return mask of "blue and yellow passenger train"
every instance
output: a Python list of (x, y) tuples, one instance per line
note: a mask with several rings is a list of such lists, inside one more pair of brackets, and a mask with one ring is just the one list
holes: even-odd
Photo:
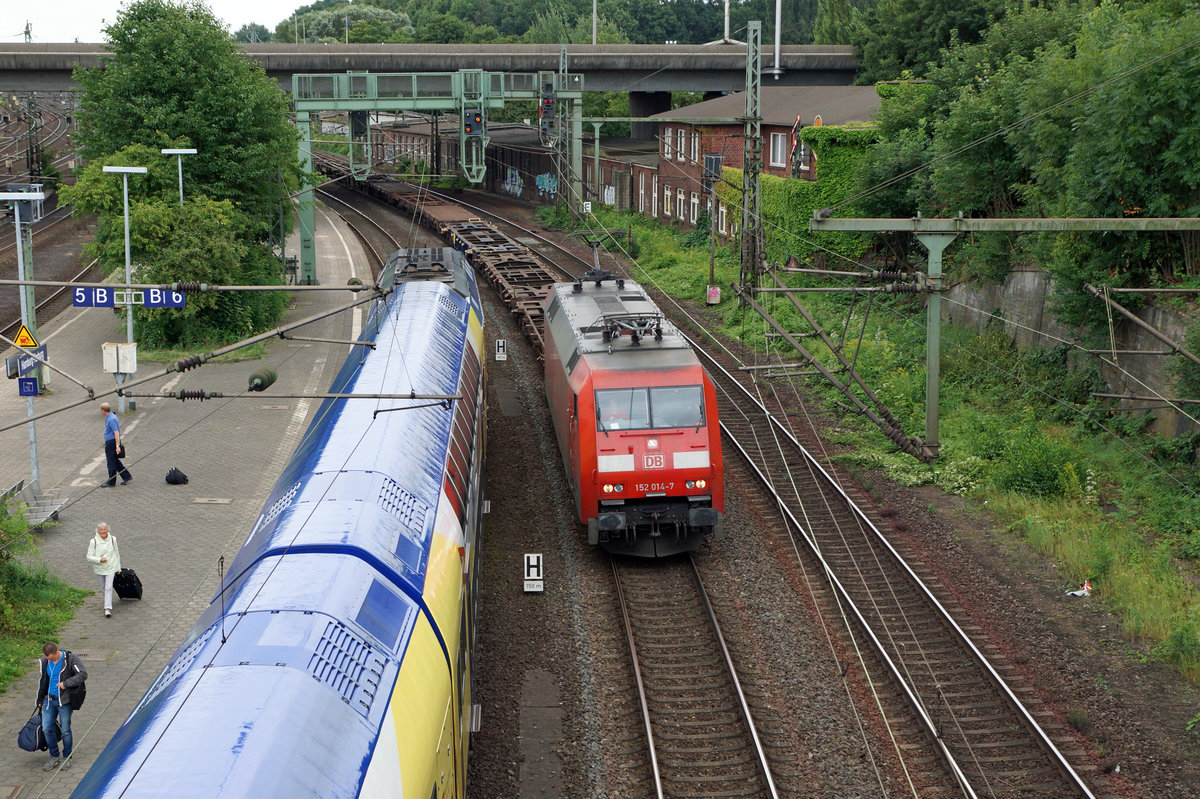
[(325, 399), (210, 606), (74, 792), (73, 797), (381, 797), (437, 799), (465, 796), (466, 765), (472, 727), (472, 662), (483, 490), (481, 477), (485, 432), (482, 310), (473, 272), (456, 250), (401, 250), (390, 258), (378, 285), (392, 291), (373, 308), (362, 337), (377, 347), (355, 346), (329, 393), (459, 395), (458, 400)]

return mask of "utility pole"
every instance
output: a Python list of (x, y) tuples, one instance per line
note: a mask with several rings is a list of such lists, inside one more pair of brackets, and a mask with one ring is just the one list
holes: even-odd
[(32, 92), (27, 95), (27, 99), (25, 115), (27, 124), (26, 137), (26, 153), (27, 171), (32, 182), (41, 175), (41, 161), (42, 151), (40, 137), (40, 117), (37, 107), (37, 94)]
[[(22, 281), (32, 281), (32, 224), (40, 218), (44, 195), (40, 184), (12, 184), (7, 186), (7, 191), (0, 194), (0, 201), (11, 202), (14, 213), (18, 267), (18, 279)], [(31, 343), (36, 344), (36, 306), (34, 302), (34, 286), (23, 285), (19, 293), (22, 324), (35, 339)], [(32, 487), (36, 495), (40, 490), (40, 480), (35, 422), (28, 421)], [(34, 397), (26, 396), (27, 416), (34, 417)], [(33, 373), (40, 387), (42, 372), (39, 366)], [(28, 262), (25, 256), (28, 251)]]
[(741, 284), (752, 291), (756, 289), (762, 261), (761, 182), (761, 158), (762, 152), (760, 91), (761, 87), (761, 21), (752, 21), (747, 24), (747, 52), (745, 78), (745, 102), (741, 241)]

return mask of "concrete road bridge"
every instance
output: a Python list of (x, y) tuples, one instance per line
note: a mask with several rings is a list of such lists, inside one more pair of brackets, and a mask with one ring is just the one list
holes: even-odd
[[(559, 45), (483, 44), (245, 44), (242, 48), (289, 92), (293, 73), (344, 72), (348, 70), (395, 73), (451, 72), (463, 69), (531, 73), (559, 70)], [(648, 115), (668, 108), (662, 97), (673, 91), (724, 92), (743, 89), (746, 46), (739, 44), (711, 45), (568, 45), (568, 71), (583, 74), (585, 91), (628, 91), (636, 94), (637, 115)], [(77, 88), (70, 75), (76, 67), (96, 67), (109, 55), (104, 44), (34, 44), (0, 44), (0, 92), (69, 91)], [(766, 44), (762, 49), (764, 85), (850, 85), (858, 66), (853, 47), (830, 45), (787, 45), (776, 49)]]

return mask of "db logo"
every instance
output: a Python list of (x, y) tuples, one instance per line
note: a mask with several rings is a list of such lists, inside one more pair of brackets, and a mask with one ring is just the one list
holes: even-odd
[(665, 464), (663, 454), (647, 454), (643, 456), (644, 458), (644, 469), (663, 469)]

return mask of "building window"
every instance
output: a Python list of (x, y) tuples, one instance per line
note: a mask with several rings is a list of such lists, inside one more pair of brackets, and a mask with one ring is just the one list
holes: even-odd
[(699, 213), (699, 194), (696, 192), (691, 192), (690, 199), (690, 220), (694, 225), (697, 221)]
[(685, 207), (685, 193), (684, 189), (680, 188), (677, 191), (677, 212), (680, 219), (684, 219), (686, 210)]
[(684, 161), (686, 157), (686, 136), (687, 132), (683, 127), (677, 130), (677, 161)]
[(670, 217), (672, 213), (672, 191), (670, 186), (664, 186), (663, 203), (663, 216)]
[(639, 175), (638, 210), (639, 213), (644, 213), (645, 209), (645, 179), (646, 173), (640, 170)]
[(718, 229), (721, 234), (725, 234), (727, 229), (727, 220), (726, 215), (727, 211), (726, 206), (722, 203), (718, 203)]
[(783, 133), (770, 133), (770, 156), (769, 165), (773, 167), (782, 167), (786, 166), (786, 146), (787, 136)]
[(663, 156), (668, 159), (671, 158), (672, 154), (673, 128), (665, 128), (662, 138)]
[(699, 132), (693, 129), (691, 139), (691, 161), (694, 163), (699, 163), (700, 159), (700, 137)]

